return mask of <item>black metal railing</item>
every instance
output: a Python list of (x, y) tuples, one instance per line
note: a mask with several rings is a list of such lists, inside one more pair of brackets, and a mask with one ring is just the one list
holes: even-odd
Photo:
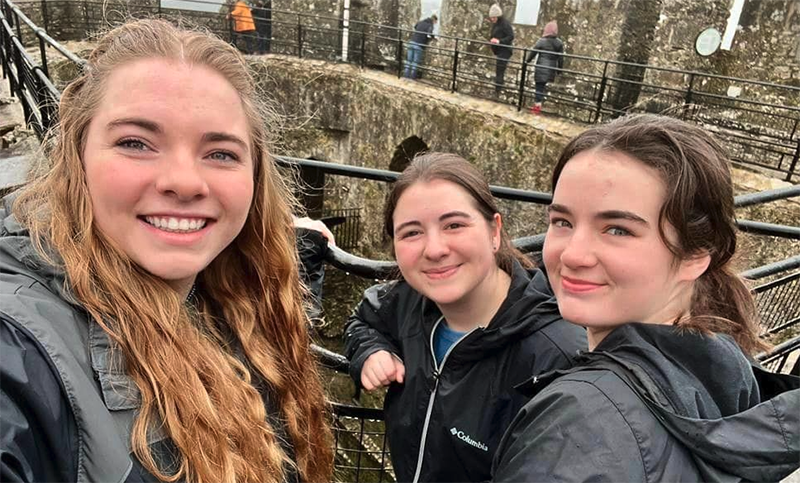
[(773, 334), (788, 328), (800, 322), (800, 272), (796, 272), (756, 287), (753, 291), (756, 298), (756, 304), (760, 319), (761, 327), (764, 334)]
[[(595, 123), (630, 112), (659, 112), (699, 124), (714, 132), (727, 146), (735, 162), (766, 168), (783, 174), (787, 180), (800, 173), (800, 88), (745, 79), (574, 55), (564, 54), (564, 64), (556, 81), (550, 85), (545, 112), (583, 123)], [(341, 18), (271, 9), (250, 9), (268, 25), (268, 32), (233, 35), (234, 19), (226, 18), (226, 12), (204, 12), (167, 9), (158, 0), (142, 1), (140, 6), (114, 2), (41, 0), (18, 3), (27, 11), (66, 38), (82, 38), (105, 27), (110, 22), (145, 16), (158, 16), (168, 18), (186, 17), (246, 49), (263, 41), (261, 51), (307, 58), (345, 62), (402, 75), (411, 30), (350, 19), (346, 29)], [(493, 74), (494, 57), (489, 49), (490, 43), (480, 40), (441, 36), (426, 49), (426, 59), (419, 68), (423, 82), (452, 91), (495, 100), (524, 109), (532, 103), (534, 88), (528, 65), (522, 60), (536, 50), (515, 47), (499, 97), (495, 97)], [(74, 19), (55, 19), (47, 10), (68, 9)], [(185, 0), (187, 4), (221, 6), (200, 0)], [(731, 84), (740, 88), (741, 95), (728, 94)]]
[[(34, 129), (40, 139), (55, 121), (57, 104), (61, 94), (52, 83), (49, 77), (46, 46), (58, 45), (57, 51), (71, 60), (82, 62), (52, 39), (45, 31), (34, 24), (15, 6), (9, 2), (0, 3), (0, 64), (2, 68), (3, 77), (8, 79), (11, 91), (20, 101), (26, 124)], [(23, 25), (32, 31), (37, 41), (41, 61), (35, 60), (27, 50), (22, 41)]]
[(796, 376), (800, 376), (800, 350), (800, 335), (779, 345), (769, 352), (757, 356), (757, 360), (761, 363), (763, 367), (772, 372), (779, 373), (788, 373)]

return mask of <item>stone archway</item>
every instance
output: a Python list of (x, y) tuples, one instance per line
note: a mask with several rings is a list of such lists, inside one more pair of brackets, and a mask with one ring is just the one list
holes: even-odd
[(402, 172), (410, 163), (415, 156), (420, 153), (429, 151), (428, 145), (419, 137), (415, 135), (412, 135), (400, 143), (395, 150), (391, 160), (389, 168), (391, 171)]

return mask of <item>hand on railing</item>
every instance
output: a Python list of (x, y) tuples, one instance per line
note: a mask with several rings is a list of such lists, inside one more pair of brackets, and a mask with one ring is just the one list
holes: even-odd
[(401, 384), (404, 382), (405, 370), (403, 362), (396, 356), (387, 351), (381, 350), (370, 355), (362, 366), (361, 379), (361, 384), (365, 390), (370, 391), (390, 384), (396, 382)]
[(329, 245), (336, 246), (335, 239), (333, 234), (323, 222), (319, 220), (315, 220), (308, 217), (299, 218), (293, 217), (294, 227), (300, 228), (304, 228), (320, 232), (327, 240)]

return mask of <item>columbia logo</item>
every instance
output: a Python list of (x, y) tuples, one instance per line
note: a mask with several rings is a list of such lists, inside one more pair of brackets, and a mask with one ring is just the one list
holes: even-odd
[(488, 453), (488, 447), (484, 444), (478, 441), (473, 440), (470, 436), (454, 427), (450, 429), (451, 434), (456, 437), (468, 444), (474, 447), (482, 450)]

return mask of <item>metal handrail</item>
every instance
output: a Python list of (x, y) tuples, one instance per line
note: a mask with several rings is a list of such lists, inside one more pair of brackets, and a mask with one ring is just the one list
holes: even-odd
[(792, 186), (741, 195), (734, 197), (734, 205), (739, 208), (764, 203), (772, 201), (786, 199), (800, 196), (800, 185), (792, 185)]
[(750, 269), (740, 273), (741, 277), (751, 280), (756, 280), (784, 272), (800, 268), (800, 255), (778, 261), (763, 266)]

